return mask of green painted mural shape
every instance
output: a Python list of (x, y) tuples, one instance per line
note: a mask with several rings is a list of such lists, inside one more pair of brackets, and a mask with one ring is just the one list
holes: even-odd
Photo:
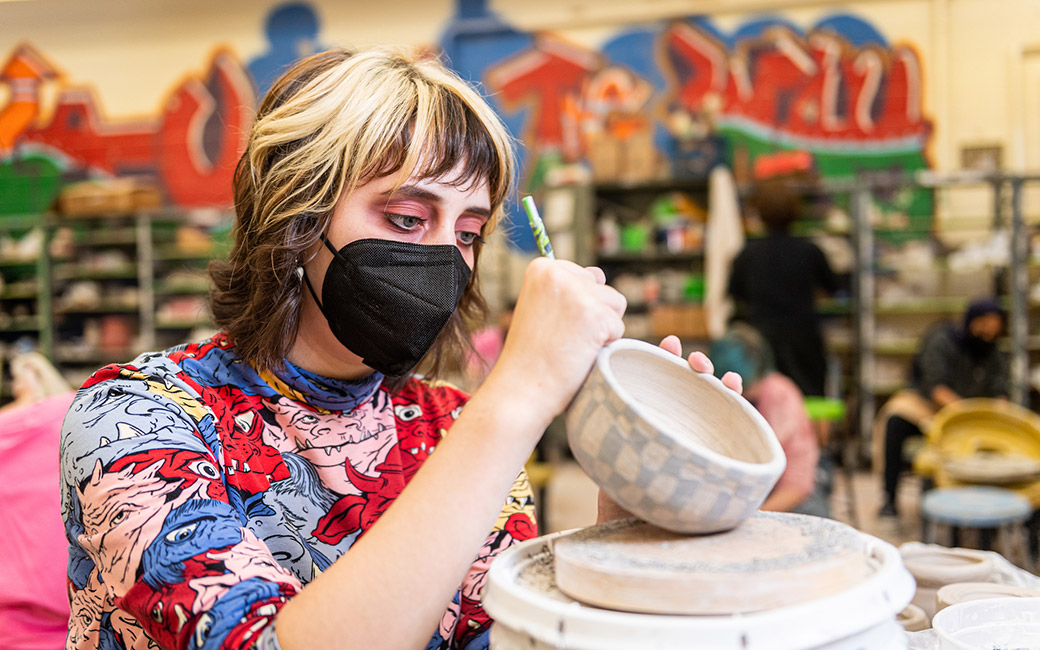
[(48, 157), (36, 154), (28, 154), (23, 157), (16, 157), (0, 161), (0, 219), (13, 215), (31, 215), (42, 214), (50, 209), (57, 195), (61, 182), (61, 169), (55, 161)]
[[(828, 151), (812, 151), (818, 173), (825, 179), (850, 179), (860, 173), (874, 171), (896, 171), (909, 174), (931, 168), (922, 150), (907, 150), (872, 153), (858, 151), (847, 153)], [(926, 188), (914, 188), (897, 191), (891, 194), (880, 194), (875, 199), (875, 204), (883, 215), (899, 214), (906, 219), (899, 228), (880, 228), (875, 232), (881, 240), (897, 243), (926, 238), (930, 235), (934, 211), (934, 192)], [(738, 150), (745, 152), (740, 156), (751, 161), (760, 155), (796, 150), (756, 136), (736, 127), (723, 127), (720, 132), (724, 139), (726, 160), (732, 166), (735, 162)], [(848, 211), (850, 198), (846, 195), (836, 195), (833, 200), (837, 206)]]

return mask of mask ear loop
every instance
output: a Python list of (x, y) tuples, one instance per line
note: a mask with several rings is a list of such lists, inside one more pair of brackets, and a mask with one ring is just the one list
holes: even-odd
[[(311, 283), (302, 264), (298, 269), (302, 278), (319, 309), (327, 320), (331, 320)], [(331, 244), (324, 233), (320, 233), (320, 238), (327, 248), (333, 253), (334, 257), (342, 259), (337, 251)]]

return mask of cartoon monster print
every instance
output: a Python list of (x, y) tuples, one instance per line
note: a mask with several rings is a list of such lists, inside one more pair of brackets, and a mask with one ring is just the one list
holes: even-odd
[[(517, 539), (526, 539), (533, 538), (537, 533), (533, 526), (536, 519), (533, 490), (526, 472), (522, 471), (518, 476), (507, 497), (506, 503), (495, 524), (495, 529), (504, 530), (511, 528), (518, 533)], [(521, 532), (520, 527), (531, 527)]]
[(345, 495), (320, 520), (316, 535), (319, 540), (331, 544), (337, 544), (346, 537), (355, 533), (364, 534), (385, 511), (433, 450), (443, 434), (455, 419), (464, 397), (459, 391), (445, 387), (426, 392), (407, 386), (393, 399), (397, 433), (397, 444), (391, 448), (385, 460), (368, 473), (360, 471), (349, 463), (344, 468), (351, 484), (356, 488), (355, 493)]
[(283, 397), (275, 397), (268, 401), (264, 414), (268, 420), (263, 437), (265, 443), (282, 452), (290, 451), (298, 454), (314, 466), (323, 485), (337, 494), (359, 494), (359, 488), (352, 484), (345, 469), (349, 464), (367, 473), (381, 463), (395, 440), (393, 414), (388, 396), (382, 391), (377, 391), (373, 398), (371, 405), (349, 411), (323, 413)]
[(184, 564), (187, 560), (215, 548), (229, 547), (241, 541), (242, 535), (235, 512), (225, 503), (208, 500), (198, 500), (185, 503), (170, 512), (156, 538), (143, 553), (141, 567), (143, 580), (155, 590), (162, 586), (184, 581)]
[(218, 469), (211, 456), (205, 453), (184, 449), (160, 448), (131, 454), (118, 458), (106, 469), (110, 472), (119, 472), (128, 467), (148, 465), (160, 460), (166, 461), (158, 467), (158, 472), (162, 478), (172, 483), (180, 482), (180, 489), (188, 489), (198, 482), (203, 482), (201, 495), (211, 499), (227, 500), (227, 494)]
[(289, 472), (289, 478), (273, 483), (263, 498), (271, 513), (250, 520), (250, 527), (267, 544), (275, 558), (304, 582), (309, 582), (314, 576), (328, 568), (341, 551), (319, 540), (314, 534), (320, 518), (333, 507), (339, 496), (321, 484), (315, 468), (295, 454), (286, 452), (282, 455)]
[(120, 609), (116, 608), (111, 612), (109, 621), (116, 636), (121, 642), (121, 647), (130, 650), (157, 650), (160, 646), (150, 637), (146, 633), (137, 619)]
[(189, 650), (215, 650), (219, 648), (246, 648), (253, 647), (273, 621), (279, 610), (294, 593), (286, 590), (285, 586), (263, 580), (259, 578), (251, 578), (235, 585), (211, 608), (200, 615), (188, 645)]
[(265, 423), (257, 413), (263, 406), (263, 400), (258, 396), (248, 395), (240, 389), (229, 386), (221, 386), (203, 391), (203, 399), (208, 402), (218, 419), (218, 427), (223, 433), (221, 440), (228, 484), (237, 488), (247, 494), (259, 494), (268, 489), (272, 482), (288, 479), (288, 471), (281, 459), (279, 450), (267, 444), (263, 439)]
[(466, 398), (465, 394), (445, 383), (431, 384), (424, 387), (418, 381), (408, 383), (394, 398), (394, 411), (397, 422), (398, 447), (421, 463), (433, 452), (437, 444), (450, 428), (460, 413)]
[(110, 595), (100, 582), (97, 571), (91, 571), (84, 587), (77, 589), (70, 582), (68, 586), (71, 613), (69, 621), (67, 640), (67, 647), (100, 648), (116, 646), (108, 637), (112, 634), (103, 628), (102, 621), (105, 615), (113, 609), (112, 601)]
[[(165, 586), (187, 581), (196, 595), (190, 611), (197, 613), (209, 608), (234, 584), (253, 577), (263, 578), (276, 582), (286, 581), (298, 588), (300, 584), (273, 559), (265, 546), (249, 531), (239, 526), (236, 512), (227, 504), (210, 500), (197, 500), (185, 503), (171, 512), (155, 540), (143, 554), (141, 567), (143, 581), (157, 591)], [(194, 576), (189, 576), (196, 568), (199, 572)]]
[(113, 381), (110, 385), (99, 386), (83, 394), (74, 402), (65, 422), (61, 444), (61, 453), (63, 460), (63, 479), (67, 485), (79, 485), (93, 472), (95, 462), (99, 460), (106, 466), (119, 457), (166, 447), (192, 450), (202, 453), (210, 453), (210, 449), (198, 436), (193, 422), (159, 395), (142, 392), (140, 382), (126, 382)]
[(201, 497), (207, 483), (202, 480), (185, 488), (179, 481), (172, 482), (165, 479), (158, 470), (168, 461), (161, 459), (144, 467), (139, 464), (127, 466), (116, 472), (106, 472), (99, 459), (89, 480), (79, 491), (84, 530), (77, 541), (91, 557), (107, 583), (119, 592), (129, 589), (135, 581), (134, 573), (148, 544), (158, 535), (169, 512), (186, 501)]

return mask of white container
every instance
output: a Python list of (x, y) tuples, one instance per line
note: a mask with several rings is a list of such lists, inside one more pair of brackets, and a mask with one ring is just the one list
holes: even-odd
[(930, 620), (937, 612), (937, 593), (940, 588), (949, 584), (964, 582), (985, 582), (990, 580), (994, 572), (994, 567), (990, 558), (985, 552), (962, 548), (949, 548), (933, 545), (909, 544), (900, 549), (903, 562), (916, 581), (917, 587), (913, 603), (922, 609)]
[(909, 641), (896, 616), (910, 601), (914, 591), (913, 579), (903, 566), (897, 549), (882, 541), (865, 535), (873, 572), (860, 583), (831, 596), (793, 606), (750, 614), (726, 616), (669, 616), (620, 612), (588, 606), (573, 600), (558, 590), (554, 580), (552, 543), (562, 532), (521, 543), (501, 554), (490, 567), (483, 599), (486, 611), (495, 619), (490, 642), (493, 650), (905, 650)]
[(734, 528), (757, 511), (785, 469), (787, 460), (772, 428), (749, 402), (709, 374), (693, 372), (686, 360), (643, 341), (622, 338), (604, 347), (566, 414), (567, 439), (577, 461), (593, 481), (625, 510), (663, 529), (681, 533), (713, 533)]
[(940, 642), (939, 650), (1040, 650), (1040, 598), (1022, 598), (1010, 597), (968, 601), (949, 606), (936, 614), (933, 620), (933, 628)]
[(1040, 590), (1028, 588), (1022, 586), (988, 582), (966, 582), (950, 584), (940, 588), (937, 593), (937, 612), (956, 604), (975, 600), (1010, 597), (1025, 598), (1040, 598)]

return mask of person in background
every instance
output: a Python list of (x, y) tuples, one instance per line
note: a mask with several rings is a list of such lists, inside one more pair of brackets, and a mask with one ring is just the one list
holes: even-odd
[[(480, 604), (489, 565), (504, 549), (537, 534), (531, 488), (522, 468), (546, 427), (571, 402), (604, 345), (622, 336), (625, 299), (605, 282), (604, 272), (562, 260), (534, 259), (526, 269), (508, 334), (497, 361), (472, 397), (437, 379), (446, 359), (463, 362), (468, 323), (481, 322), (485, 307), (477, 280), (480, 253), (511, 197), (515, 166), (512, 138), (482, 96), (430, 57), (387, 48), (360, 51), (332, 50), (303, 59), (277, 80), (262, 102), (234, 177), (234, 242), (228, 261), (211, 264), (212, 312), (221, 332), (213, 337), (100, 369), (81, 388), (66, 418), (61, 444), (62, 506), (69, 546), (70, 648), (157, 647), (164, 649), (488, 648), (491, 621)], [(712, 371), (708, 359), (697, 352), (687, 359), (698, 372)], [(600, 519), (619, 516), (617, 505), (601, 501)], [(679, 354), (679, 339), (668, 336), (661, 347)]]
[(10, 369), (12, 377), (12, 401), (0, 407), (0, 411), (16, 409), (26, 405), (34, 404), (49, 397), (69, 392), (71, 388), (59, 372), (44, 355), (34, 351), (29, 351), (15, 355), (10, 362)]
[(66, 554), (67, 545), (62, 525), (58, 494), (54, 489), (59, 477), (57, 453), (62, 420), (75, 394), (44, 355), (34, 352), (17, 354), (10, 362), (14, 399), (0, 409), (0, 496), (0, 539), (4, 539), (4, 557), (0, 564), (0, 648), (7, 650), (57, 650), (64, 647), (69, 615), (64, 562), (56, 560)]
[(818, 293), (832, 294), (839, 289), (839, 283), (821, 250), (811, 240), (791, 235), (791, 226), (802, 214), (801, 194), (793, 179), (774, 177), (755, 183), (749, 202), (767, 229), (765, 237), (751, 238), (733, 262), (728, 291), (735, 299), (737, 315), (760, 332), (772, 350), (777, 370), (791, 379), (805, 395), (824, 396), (827, 368), (825, 350), (815, 299)]
[(471, 349), (467, 351), (465, 367), (460, 382), (467, 389), (474, 390), (485, 380), (501, 353), (511, 320), (515, 305), (511, 304), (498, 315), (495, 323), (490, 323), (476, 330), (471, 337)]
[(760, 333), (746, 323), (734, 323), (722, 337), (711, 342), (709, 354), (719, 375), (730, 370), (743, 378), (744, 395), (761, 414), (775, 432), (787, 458), (786, 469), (761, 507), (762, 510), (793, 512), (829, 517), (829, 477), (825, 476), (818, 482), (820, 452), (815, 431), (805, 407), (804, 395), (792, 380), (775, 369), (770, 348)]
[(899, 477), (905, 466), (903, 448), (907, 440), (926, 431), (932, 417), (943, 407), (960, 399), (977, 397), (1008, 398), (1010, 389), (1010, 374), (1008, 358), (998, 349), (997, 342), (1006, 329), (1006, 312), (993, 298), (981, 298), (970, 303), (959, 324), (944, 322), (931, 329), (922, 339), (919, 350), (912, 361), (908, 388), (894, 395), (883, 407), (877, 420), (884, 430), (875, 432), (875, 437), (882, 435), (884, 500), (879, 512), (882, 517), (898, 517), (897, 496)]

